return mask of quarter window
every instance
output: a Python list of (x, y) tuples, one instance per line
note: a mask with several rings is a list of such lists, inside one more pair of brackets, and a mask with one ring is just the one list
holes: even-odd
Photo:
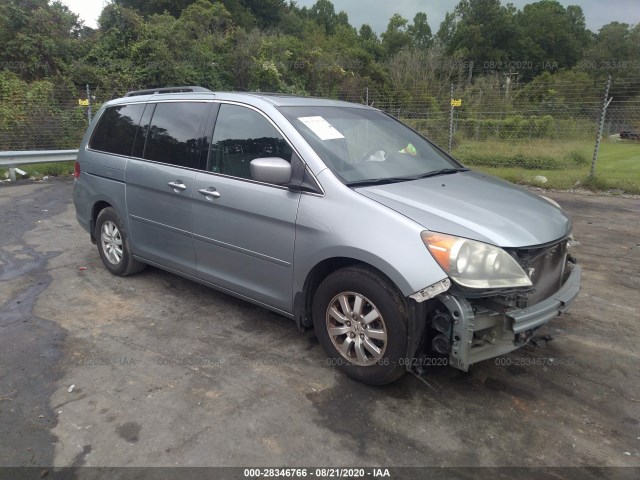
[(205, 125), (212, 103), (183, 102), (157, 103), (147, 135), (143, 158), (164, 163), (191, 168), (200, 168), (200, 149), (204, 133)]
[(110, 107), (105, 110), (99, 120), (95, 128), (89, 143), (89, 148), (100, 151), (115, 154), (129, 156), (131, 153), (137, 127), (145, 106), (144, 104), (130, 104)]
[(208, 170), (214, 172), (242, 178), (251, 179), (250, 162), (256, 158), (271, 157), (280, 157), (291, 163), (292, 151), (290, 146), (268, 120), (256, 111), (241, 106), (226, 104), (221, 104), (217, 119), (212, 142), (212, 150)]

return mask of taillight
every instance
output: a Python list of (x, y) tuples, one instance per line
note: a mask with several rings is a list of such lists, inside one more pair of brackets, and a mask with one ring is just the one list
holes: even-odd
[(81, 172), (80, 169), (80, 165), (78, 161), (76, 160), (74, 164), (74, 177), (77, 178), (79, 177)]

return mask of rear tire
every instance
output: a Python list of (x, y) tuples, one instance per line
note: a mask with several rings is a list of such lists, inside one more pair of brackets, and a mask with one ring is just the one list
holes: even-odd
[(147, 265), (133, 258), (129, 244), (128, 235), (119, 216), (113, 208), (107, 207), (100, 212), (96, 220), (95, 235), (100, 256), (106, 268), (113, 274), (119, 276), (128, 276), (142, 271)]
[(370, 385), (384, 385), (394, 381), (406, 372), (403, 360), (406, 355), (407, 345), (407, 310), (404, 300), (395, 287), (385, 278), (373, 270), (363, 267), (347, 267), (331, 274), (321, 283), (315, 294), (313, 304), (313, 319), (315, 331), (320, 343), (329, 357), (330, 364), (337, 366), (351, 378)]

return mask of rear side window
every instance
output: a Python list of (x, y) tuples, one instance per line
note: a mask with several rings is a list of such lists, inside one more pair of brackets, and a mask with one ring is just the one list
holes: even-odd
[(108, 107), (101, 116), (95, 128), (89, 143), (89, 148), (99, 151), (121, 155), (130, 156), (138, 124), (145, 106), (144, 104), (131, 104)]
[(200, 168), (200, 150), (205, 130), (205, 125), (212, 103), (183, 102), (157, 103), (148, 131), (143, 158), (163, 163), (192, 168)]

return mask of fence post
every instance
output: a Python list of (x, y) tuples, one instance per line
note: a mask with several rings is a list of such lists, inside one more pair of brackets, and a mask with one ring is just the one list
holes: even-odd
[(454, 85), (455, 84), (451, 83), (450, 98), (450, 117), (449, 132), (448, 149), (448, 153), (451, 153), (452, 148), (453, 134), (454, 107), (453, 104)]
[(90, 94), (90, 88), (89, 84), (86, 84), (86, 92), (88, 104), (87, 113), (88, 122), (90, 125), (92, 118), (91, 97)]
[(590, 173), (590, 177), (594, 177), (595, 173), (596, 165), (599, 153), (601, 138), (603, 131), (607, 108), (612, 100), (608, 98), (609, 91), (611, 83), (611, 76), (609, 75), (605, 90), (602, 109), (600, 116), (597, 135), (592, 162)]

